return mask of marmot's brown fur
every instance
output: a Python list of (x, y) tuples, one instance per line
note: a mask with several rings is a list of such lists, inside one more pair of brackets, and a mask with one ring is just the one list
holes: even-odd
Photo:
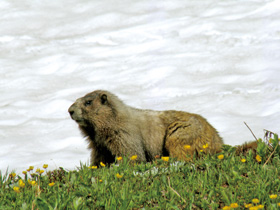
[[(209, 153), (216, 153), (221, 151), (223, 141), (216, 131), (204, 118), (199, 115), (180, 111), (157, 111), (136, 109), (124, 104), (117, 96), (107, 91), (98, 90), (88, 94), (81, 98), (77, 99), (75, 103), (69, 108), (69, 112), (73, 120), (77, 122), (83, 134), (88, 137), (89, 147), (91, 150), (91, 165), (98, 165), (101, 161), (104, 163), (111, 163), (115, 161), (115, 157), (124, 155), (128, 156), (137, 155), (138, 161), (151, 161), (157, 156), (168, 156), (182, 160), (186, 160), (194, 154), (202, 150)], [(190, 145), (190, 148), (184, 148), (184, 145)]]
[(245, 143), (241, 145), (236, 146), (235, 145), (236, 149), (235, 153), (238, 155), (242, 155), (246, 156), (249, 152), (249, 151), (253, 151), (252, 152), (255, 156), (257, 152), (258, 142), (259, 141), (253, 141), (251, 142), (245, 142)]

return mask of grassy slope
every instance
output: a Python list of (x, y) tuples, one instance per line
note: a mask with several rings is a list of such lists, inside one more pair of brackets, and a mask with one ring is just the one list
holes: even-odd
[[(254, 154), (250, 152), (245, 156), (235, 156), (234, 148), (226, 147), (222, 153), (225, 158), (219, 159), (218, 154), (213, 156), (205, 155), (188, 163), (178, 162), (171, 159), (167, 161), (160, 159), (151, 163), (136, 163), (128, 158), (123, 158), (118, 165), (93, 169), (83, 165), (78, 170), (65, 172), (61, 167), (59, 170), (37, 173), (32, 170), (25, 175), (0, 175), (0, 209), (144, 209), (219, 209), (238, 205), (238, 209), (245, 209), (245, 204), (252, 203), (252, 199), (256, 198), (260, 201), (252, 206), (264, 205), (265, 209), (277, 209), (280, 202), (280, 175), (279, 171), (280, 161), (277, 145), (275, 150), (261, 145), (257, 153), (262, 155), (262, 161), (258, 162)], [(272, 199), (270, 195), (278, 195), (277, 199)], [(244, 157), (247, 162), (240, 162)], [(25, 186), (19, 182), (21, 178)], [(48, 186), (54, 181), (54, 186)], [(19, 192), (13, 187), (19, 187)], [(36, 181), (32, 183), (28, 179)], [(270, 160), (264, 164), (268, 158)]]

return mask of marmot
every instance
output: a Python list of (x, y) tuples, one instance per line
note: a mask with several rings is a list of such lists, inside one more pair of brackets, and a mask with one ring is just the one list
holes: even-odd
[(77, 122), (81, 131), (87, 138), (91, 152), (91, 165), (98, 165), (101, 161), (104, 163), (113, 163), (116, 156), (128, 156), (137, 155), (137, 160), (142, 161), (151, 161), (157, 156), (168, 156), (182, 160), (186, 160), (194, 154), (202, 150), (210, 154), (220, 152), (223, 144), (223, 140), (218, 133), (204, 118), (199, 115), (181, 111), (157, 111), (136, 109), (125, 104), (115, 95), (107, 91), (102, 90), (98, 90), (88, 94), (83, 97), (78, 99), (68, 110), (73, 120)]

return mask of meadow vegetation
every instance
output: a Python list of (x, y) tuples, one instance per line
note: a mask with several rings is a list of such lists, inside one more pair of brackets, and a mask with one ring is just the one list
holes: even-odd
[[(246, 154), (236, 155), (234, 147), (225, 145), (221, 153), (214, 155), (206, 154), (207, 144), (199, 155), (195, 157), (189, 162), (180, 162), (168, 157), (158, 157), (155, 161), (147, 163), (137, 163), (137, 156), (116, 158), (116, 163), (108, 166), (102, 162), (100, 167), (82, 165), (74, 171), (68, 171), (61, 168), (50, 171), (45, 163), (40, 170), (31, 166), (20, 174), (12, 173), (0, 173), (0, 209), (50, 209), (72, 209), (76, 210), (85, 209), (211, 209), (280, 209), (280, 152), (278, 135), (273, 134), (272, 138), (264, 139), (259, 139), (257, 151), (250, 151)], [(184, 149), (189, 149), (190, 145), (185, 145)]]

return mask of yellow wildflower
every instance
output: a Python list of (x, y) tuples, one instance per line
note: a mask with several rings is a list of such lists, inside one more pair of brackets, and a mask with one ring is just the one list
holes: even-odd
[(253, 206), (250, 202), (249, 204), (245, 204), (245, 208), (249, 208)]
[(25, 185), (25, 184), (22, 180), (21, 178), (18, 183), (19, 183), (19, 186), (23, 188)]
[(257, 208), (258, 209), (264, 209), (264, 205), (260, 205), (256, 206)]
[(99, 180), (99, 182), (103, 182), (103, 180)]
[(184, 149), (188, 150), (191, 149), (191, 145), (184, 145)]
[(259, 199), (256, 198), (251, 201), (255, 204), (259, 203)]
[(116, 159), (119, 161), (123, 160), (122, 159), (122, 157), (117, 157)]
[(207, 144), (203, 145), (203, 149), (205, 149), (209, 147), (210, 146), (206, 143)]
[(91, 166), (91, 169), (97, 169), (97, 166)]
[(169, 161), (169, 157), (161, 157), (162, 160), (168, 162)]
[(244, 159), (241, 159), (241, 162), (244, 163), (246, 162), (246, 159), (242, 158)]
[(263, 161), (262, 160), (261, 156), (257, 155), (256, 158), (257, 161), (259, 162)]
[(200, 150), (200, 152), (203, 152), (203, 150)]
[(223, 210), (230, 210), (232, 208), (229, 206), (225, 206), (224, 205)]
[(48, 164), (44, 164), (43, 167), (45, 169), (49, 168), (48, 167)]
[(29, 170), (33, 170), (34, 168), (34, 166), (29, 166)]
[(280, 207), (280, 203), (276, 204)]
[(117, 178), (122, 178), (123, 176), (124, 175), (120, 175), (118, 172), (116, 175)]
[(36, 181), (31, 181), (31, 185), (34, 186), (37, 184)]
[(223, 158), (224, 160), (224, 155), (222, 154), (218, 156), (218, 159), (222, 160)]
[(40, 173), (40, 168), (37, 168), (36, 171), (36, 173)]
[(22, 172), (25, 176), (27, 173), (27, 171), (22, 171)]
[(107, 166), (102, 162), (100, 162), (100, 165), (103, 167)]
[(40, 174), (44, 173), (44, 170), (40, 170), (39, 172)]
[(250, 210), (258, 210), (258, 206), (253, 206), (248, 209)]
[(240, 206), (236, 203), (233, 203), (229, 206), (232, 208), (238, 208)]
[(13, 190), (18, 193), (20, 193), (20, 189), (19, 191), (20, 188), (18, 187), (13, 187)]
[(15, 177), (16, 175), (16, 173), (11, 173), (10, 175), (11, 177)]
[(277, 194), (273, 194), (269, 196), (271, 200), (272, 199), (276, 199), (277, 198)]
[(133, 155), (133, 157), (132, 155), (130, 159), (132, 160), (136, 160), (137, 159), (137, 155)]
[(48, 184), (50, 187), (54, 186), (55, 184), (56, 183), (52, 182)]

